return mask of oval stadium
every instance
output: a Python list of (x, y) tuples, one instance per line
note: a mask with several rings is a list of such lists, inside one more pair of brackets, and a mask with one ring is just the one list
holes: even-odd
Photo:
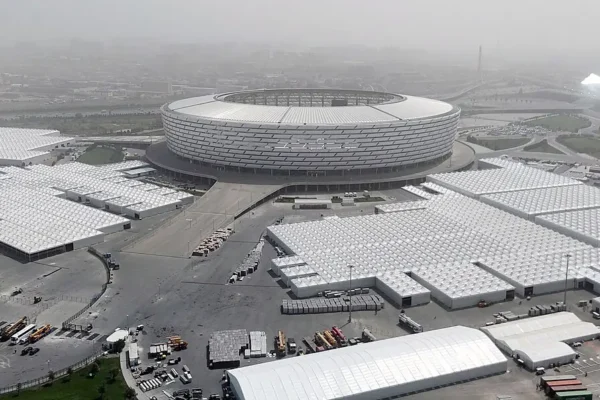
[(400, 173), (409, 168), (437, 164), (451, 155), (461, 109), (437, 100), (381, 92), (329, 89), (276, 89), (246, 91), (199, 97), (176, 101), (163, 106), (161, 110), (168, 149), (182, 160), (223, 171), (285, 176), (343, 176)]

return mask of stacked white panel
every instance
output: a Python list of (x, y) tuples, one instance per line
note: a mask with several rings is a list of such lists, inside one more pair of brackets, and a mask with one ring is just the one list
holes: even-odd
[(600, 208), (600, 189), (586, 185), (573, 185), (569, 186), (539, 189), (507, 193), (499, 193), (482, 196), (481, 201), (523, 217), (532, 219), (538, 215), (595, 208)]
[(505, 168), (473, 171), (467, 171), (438, 174), (434, 174), (427, 177), (427, 180), (468, 196), (476, 198), (480, 196), (496, 193), (502, 193), (544, 188), (560, 187), (567, 186), (582, 186), (581, 182), (555, 174), (547, 172), (516, 163), (509, 163)]
[(432, 182), (425, 182), (420, 185), (434, 191), (440, 194), (447, 194), (454, 193), (454, 192), (442, 186), (436, 184)]
[(30, 254), (40, 252), (62, 246), (65, 244), (52, 238), (39, 234), (19, 225), (0, 219), (0, 242), (17, 249), (25, 253)]
[[(76, 201), (89, 202), (93, 205), (113, 212), (126, 215), (132, 218), (141, 218), (173, 210), (185, 203), (193, 202), (193, 195), (183, 194), (167, 188), (159, 188), (149, 191), (137, 189), (137, 185), (146, 188), (143, 182), (127, 179), (115, 183), (114, 178), (102, 179), (92, 176), (94, 171), (102, 171), (102, 169), (78, 163), (64, 164), (71, 167), (60, 168), (38, 165), (25, 169), (12, 167), (1, 170), (15, 179), (15, 182), (26, 182), (29, 187), (36, 185), (41, 188), (65, 191), (68, 198)], [(100, 197), (108, 199), (106, 201), (102, 200), (96, 195), (101, 192), (105, 193)], [(126, 207), (143, 203), (143, 206), (131, 208)], [(105, 169), (109, 173), (112, 169)], [(121, 168), (128, 167), (123, 164)]]
[(62, 147), (66, 144), (75, 142), (74, 138), (60, 136), (59, 132), (55, 130), (29, 129), (17, 128), (8, 128), (0, 127), (0, 164), (15, 165), (19, 166), (33, 162), (38, 162), (44, 160), (49, 155), (49, 151), (55, 148)]
[[(299, 255), (319, 276), (290, 281), (292, 289), (299, 297), (313, 295), (324, 289), (347, 289), (349, 284), (349, 265), (353, 265), (352, 274), (353, 286), (384, 285), (375, 279), (388, 273), (407, 273), (434, 265), (441, 271), (448, 269), (475, 268), (472, 263), (480, 261), (488, 271), (510, 284), (505, 287), (501, 285), (494, 288), (482, 286), (476, 289), (481, 300), (495, 301), (512, 285), (521, 296), (526, 288), (533, 285), (535, 294), (555, 291), (560, 284), (564, 284), (564, 271), (554, 262), (545, 265), (538, 262), (546, 255), (574, 253), (580, 250), (593, 252), (593, 248), (586, 244), (473, 199), (457, 194), (440, 194), (420, 203), (426, 208), (366, 216), (332, 219), (268, 227), (268, 235), (289, 254)], [(585, 279), (578, 269), (595, 265), (591, 259), (588, 265), (573, 263), (571, 273), (581, 279)], [(474, 292), (465, 296), (471, 303), (477, 297)], [(391, 297), (400, 299), (405, 296), (400, 291)], [(434, 280), (435, 273), (426, 279)]]
[(566, 212), (542, 215), (535, 218), (536, 223), (543, 225), (582, 241), (597, 247), (600, 247), (600, 208), (590, 209)]
[(409, 277), (402, 271), (389, 271), (391, 272), (379, 273), (377, 275), (375, 285), (380, 291), (397, 304), (401, 306), (409, 301), (411, 306), (426, 304), (430, 302), (430, 291), (419, 283)]
[(404, 211), (418, 210), (427, 208), (427, 201), (408, 201), (404, 202), (394, 203), (389, 203), (375, 206), (376, 213), (386, 213)]
[(301, 257), (295, 256), (290, 256), (288, 257), (284, 257), (272, 259), (272, 264), (271, 268), (278, 277), (280, 274), (280, 270), (283, 268), (302, 265), (305, 265), (306, 263)]
[(416, 268), (410, 275), (430, 290), (433, 297), (450, 309), (458, 309), (476, 306), (481, 300), (491, 303), (506, 301), (508, 291), (515, 290), (512, 286), (486, 271), (471, 264), (465, 263), (463, 264), (435, 265)]
[(417, 187), (413, 186), (404, 186), (402, 189), (419, 197), (425, 199), (430, 199), (433, 195)]
[(22, 204), (21, 202), (5, 198), (0, 204), (0, 219), (5, 220), (29, 230), (40, 234), (50, 238), (63, 245), (73, 243), (75, 249), (92, 245), (103, 241), (104, 234), (94, 229), (81, 225), (74, 224), (51, 214), (37, 213), (35, 208), (29, 207)]
[(131, 222), (127, 219), (107, 213), (69, 201), (45, 194), (35, 190), (23, 187), (11, 187), (0, 190), (0, 202), (10, 200), (15, 201), (24, 206), (30, 207), (36, 210), (35, 214), (50, 214), (68, 221), (107, 233), (122, 230), (124, 225)]

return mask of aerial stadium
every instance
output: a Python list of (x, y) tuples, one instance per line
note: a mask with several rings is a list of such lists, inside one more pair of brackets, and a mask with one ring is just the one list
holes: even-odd
[(246, 91), (199, 97), (176, 101), (165, 105), (161, 108), (166, 140), (166, 149), (181, 161), (219, 171), (266, 176), (313, 177), (377, 176), (383, 174), (401, 174), (415, 167), (434, 166), (451, 157), (461, 109), (440, 101), (411, 96), (369, 91), (326, 89), (276, 89)]

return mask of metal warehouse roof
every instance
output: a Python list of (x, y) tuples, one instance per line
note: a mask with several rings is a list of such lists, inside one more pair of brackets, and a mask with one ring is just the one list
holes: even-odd
[(217, 96), (209, 95), (200, 97), (176, 101), (168, 105), (168, 109), (181, 114), (208, 119), (217, 119), (240, 122), (245, 122), (298, 125), (339, 125), (365, 123), (387, 123), (399, 121), (434, 117), (453, 111), (453, 106), (440, 101), (410, 96), (403, 96), (403, 101), (393, 102), (388, 104), (338, 107), (306, 107), (259, 105), (229, 102), (218, 100)]
[(443, 382), (451, 383), (477, 378), (483, 375), (506, 372), (507, 360), (488, 338), (481, 331), (460, 326), (408, 336), (399, 337), (300, 357), (291, 357), (275, 362), (228, 370), (232, 384), (241, 400), (333, 399), (346, 398), (380, 398), (393, 394), (404, 394), (417, 390), (431, 389)]
[(41, 156), (48, 153), (47, 149), (69, 142), (74, 142), (75, 138), (60, 136), (60, 132), (53, 130), (10, 128), (0, 127), (0, 159), (24, 161), (36, 157)]

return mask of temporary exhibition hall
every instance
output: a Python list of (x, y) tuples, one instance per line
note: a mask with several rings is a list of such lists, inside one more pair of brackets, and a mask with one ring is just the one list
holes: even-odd
[(55, 130), (11, 128), (0, 127), (0, 166), (10, 166), (8, 165), (21, 166), (30, 165), (40, 163), (50, 158), (52, 151), (62, 149), (75, 142), (75, 138), (61, 136), (59, 132)]
[[(553, 223), (538, 224), (528, 213), (500, 205), (495, 206), (488, 200), (494, 196), (519, 197), (530, 204), (541, 203), (540, 209), (571, 212), (579, 207), (583, 209), (600, 205), (600, 190), (574, 180), (508, 160), (488, 159), (489, 169), (435, 175), (422, 186), (403, 188), (421, 196), (422, 200), (378, 205), (375, 214), (272, 226), (268, 228), (268, 235), (295, 260), (294, 264), (275, 272), (286, 276), (285, 281), (298, 297), (310, 297), (326, 289), (339, 290), (355, 287), (378, 287), (399, 305), (407, 306), (427, 303), (431, 297), (449, 309), (476, 306), (481, 300), (491, 303), (511, 299), (516, 295), (523, 297), (581, 287), (597, 288), (600, 263), (600, 250), (588, 244), (597, 239), (581, 240), (583, 235), (597, 236), (589, 223), (573, 228), (583, 217), (562, 218), (555, 214), (543, 214), (544, 218), (553, 218)], [(557, 206), (547, 207), (557, 198), (547, 193), (565, 190), (565, 200)], [(597, 213), (590, 211), (581, 211), (598, 226)], [(564, 280), (568, 261), (569, 265), (568, 279)]]
[(507, 372), (507, 359), (484, 333), (478, 330), (461, 326), (456, 326), (409, 336), (403, 336), (299, 357), (290, 357), (277, 361), (228, 370), (232, 388), (240, 400), (336, 399), (365, 400), (390, 398)]
[(193, 195), (127, 178), (125, 171), (146, 166), (142, 161), (130, 161), (98, 167), (75, 162), (57, 166), (35, 165), (23, 167), (12, 166), (0, 168), (0, 245), (9, 253), (18, 258), (30, 261), (67, 251), (89, 246), (103, 241), (106, 234), (130, 228), (132, 219), (138, 219), (176, 209), (182, 205), (193, 201)]
[(576, 342), (600, 338), (600, 328), (592, 323), (581, 321), (575, 314), (568, 312), (560, 312), (519, 320), (513, 321), (481, 328), (496, 344), (502, 350), (512, 357), (523, 360), (525, 366), (532, 370), (539, 367), (547, 368), (554, 364), (560, 365), (572, 362), (576, 359), (576, 352), (568, 345)]

